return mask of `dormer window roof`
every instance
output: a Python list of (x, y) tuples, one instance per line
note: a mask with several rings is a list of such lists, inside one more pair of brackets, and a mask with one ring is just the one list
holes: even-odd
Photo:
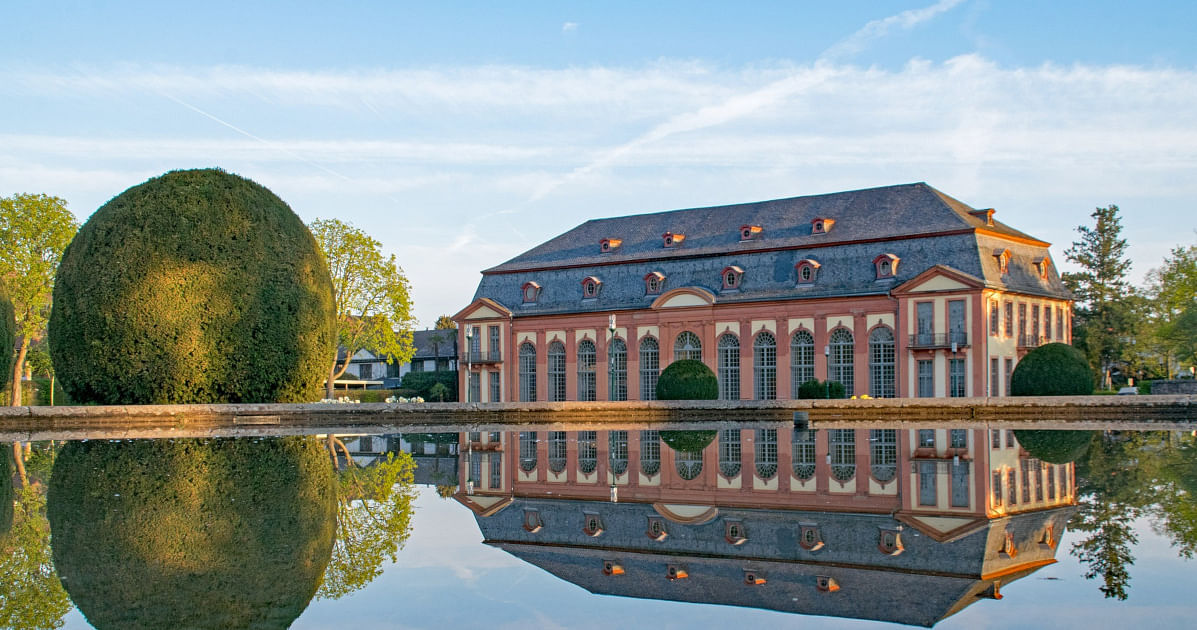
[(797, 283), (800, 285), (806, 285), (813, 284), (817, 277), (818, 271), (821, 266), (817, 261), (808, 258), (800, 261), (795, 265), (797, 276)]
[(821, 234), (830, 232), (835, 222), (835, 219), (824, 217), (816, 217), (811, 221), (812, 227), (811, 234)]
[(600, 253), (608, 253), (617, 249), (621, 245), (622, 241), (621, 239), (605, 238), (600, 241)]
[(995, 249), (993, 254), (997, 259), (1000, 273), (1005, 276), (1009, 271), (1009, 262), (1011, 255), (1009, 249)]
[(727, 520), (725, 523), (725, 538), (728, 543), (737, 546), (741, 545), (747, 541), (746, 531), (742, 522), (738, 520)]
[(1033, 261), (1039, 274), (1039, 277), (1043, 280), (1047, 280), (1051, 262), (1049, 258), (1045, 257), (1038, 258)]
[(663, 246), (669, 248), (680, 247), (685, 238), (685, 234), (667, 232), (663, 234)]
[(522, 287), (522, 295), (524, 303), (535, 303), (538, 299), (541, 288), (539, 284), (533, 281), (528, 281)]
[(891, 253), (886, 253), (878, 256), (873, 260), (877, 279), (895, 278), (898, 266), (900, 259), (895, 255)]
[(660, 272), (654, 271), (649, 273), (644, 277), (645, 285), (645, 291), (646, 295), (657, 295), (661, 293), (664, 284), (665, 278), (664, 274)]
[(878, 546), (878, 550), (887, 555), (892, 556), (900, 555), (904, 550), (904, 545), (901, 538), (901, 533), (900, 529), (893, 529), (883, 528), (879, 531)]
[(975, 210), (970, 210), (969, 214), (984, 221), (986, 226), (990, 227), (994, 226), (993, 216), (995, 211), (992, 207), (987, 209)]
[(734, 290), (739, 289), (742, 283), (743, 268), (732, 265), (724, 268), (722, 273), (723, 290)]
[(762, 226), (746, 224), (740, 227), (740, 240), (743, 241), (753, 240), (759, 236), (763, 230)]
[(597, 297), (601, 288), (602, 282), (601, 280), (594, 276), (588, 276), (581, 281), (583, 299), (592, 299)]
[(595, 513), (584, 513), (583, 527), (583, 531), (587, 536), (596, 537), (602, 534), (604, 530), (604, 526), (599, 515)]

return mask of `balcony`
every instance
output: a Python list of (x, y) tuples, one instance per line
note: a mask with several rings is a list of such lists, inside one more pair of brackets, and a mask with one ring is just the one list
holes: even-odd
[(968, 346), (968, 336), (966, 332), (958, 331), (947, 333), (918, 333), (910, 335), (909, 340), (908, 347), (914, 349), (924, 349), (949, 348), (954, 344), (959, 348)]
[(486, 352), (478, 351), (468, 351), (462, 354), (460, 358), (460, 363), (469, 364), (477, 364), (498, 363), (502, 363), (502, 354), (501, 350), (490, 350)]
[(1017, 338), (1017, 348), (1022, 349), (1032, 349), (1048, 343), (1047, 339), (1041, 335), (1022, 335)]

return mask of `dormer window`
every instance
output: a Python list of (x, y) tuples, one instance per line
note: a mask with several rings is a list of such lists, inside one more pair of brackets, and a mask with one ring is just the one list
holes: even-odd
[(824, 543), (821, 538), (821, 533), (817, 525), (803, 524), (800, 528), (798, 543), (805, 549), (809, 551), (817, 551), (823, 547)]
[(541, 287), (538, 283), (531, 281), (524, 283), (522, 288), (523, 300), (524, 303), (535, 303), (538, 299)]
[(763, 230), (762, 226), (756, 225), (747, 225), (747, 224), (740, 227), (740, 241), (747, 241), (757, 238)]
[(836, 220), (823, 217), (817, 217), (812, 220), (812, 234), (821, 234), (829, 232), (832, 228)]
[(600, 535), (604, 529), (602, 521), (598, 514), (590, 513), (585, 513), (584, 516), (583, 531), (587, 536), (596, 537)]
[(833, 578), (829, 576), (816, 576), (816, 587), (818, 591), (830, 593), (840, 590), (840, 587), (837, 581)]
[(661, 293), (665, 279), (664, 274), (654, 271), (646, 275), (644, 279), (645, 283), (645, 291), (646, 295), (656, 295)]
[(797, 281), (799, 285), (806, 285), (813, 284), (817, 277), (818, 271), (821, 266), (818, 262), (812, 259), (803, 259), (796, 264)]
[(742, 281), (743, 269), (737, 266), (728, 266), (722, 271), (723, 290), (735, 290), (740, 288)]
[(1000, 273), (1005, 276), (1009, 271), (1009, 262), (1011, 255), (1009, 249), (1004, 249), (1000, 250), (995, 250), (994, 255), (997, 259)]
[(882, 553), (891, 556), (895, 556), (901, 554), (904, 550), (904, 546), (901, 539), (901, 531), (897, 529), (888, 529), (882, 528), (879, 533), (878, 548)]
[(767, 581), (759, 571), (751, 570), (745, 570), (744, 574), (745, 577), (744, 581), (746, 585), (753, 586), (760, 586), (765, 585)]
[(985, 222), (986, 226), (990, 227), (994, 226), (993, 216), (995, 211), (992, 207), (987, 209), (975, 210), (970, 210), (969, 214)]
[(878, 255), (873, 261), (875, 266), (876, 278), (879, 279), (894, 278), (896, 275), (898, 264), (900, 260), (897, 256), (889, 253)]
[(1018, 551), (1013, 538), (1013, 534), (1010, 532), (1006, 532), (1000, 552), (1002, 554), (1009, 558), (1013, 558), (1017, 555)]
[(679, 247), (685, 239), (685, 234), (667, 232), (663, 234), (663, 243), (664, 247), (669, 248)]
[(1040, 280), (1047, 280), (1050, 267), (1050, 259), (1043, 257), (1035, 260), (1034, 263), (1039, 274)]
[(737, 520), (729, 520), (725, 522), (725, 538), (728, 543), (737, 546), (741, 545), (747, 541), (746, 531), (742, 522)]
[(1039, 543), (1042, 549), (1054, 549), (1056, 545), (1056, 540), (1054, 534), (1054, 524), (1048, 524), (1041, 537)]
[(621, 239), (615, 239), (605, 238), (600, 241), (600, 249), (601, 253), (608, 253), (617, 249), (621, 245), (622, 241)]
[(535, 533), (540, 531), (544, 527), (538, 510), (525, 510), (524, 512), (523, 525), (524, 529), (530, 533)]
[(602, 281), (593, 276), (588, 276), (582, 280), (582, 289), (583, 299), (592, 299), (597, 297), (601, 288)]
[(604, 575), (611, 576), (623, 575), (625, 571), (622, 565), (612, 560), (604, 560), (602, 572)]
[(647, 526), (646, 535), (653, 540), (660, 542), (664, 540), (668, 535), (664, 519), (657, 517), (649, 517)]

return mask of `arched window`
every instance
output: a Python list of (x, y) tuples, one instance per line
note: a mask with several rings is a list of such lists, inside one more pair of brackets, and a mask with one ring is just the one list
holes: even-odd
[(829, 451), (832, 477), (841, 482), (851, 480), (855, 475), (856, 464), (855, 455), (855, 434), (853, 429), (830, 429), (829, 434)]
[(577, 353), (577, 401), (596, 401), (596, 350), (594, 342), (590, 340), (583, 340), (578, 344)]
[(761, 332), (756, 336), (753, 349), (754, 366), (755, 400), (771, 400), (776, 398), (776, 339), (770, 332)]
[(701, 473), (703, 465), (703, 451), (675, 451), (674, 456), (676, 470), (681, 478), (687, 480), (692, 480), (698, 477)]
[(529, 281), (524, 284), (522, 288), (522, 295), (524, 303), (533, 303), (537, 301), (541, 288), (539, 284), (535, 282)]
[(624, 430), (608, 432), (609, 442), (610, 464), (612, 473), (616, 475), (621, 475), (627, 471), (628, 463), (628, 431)]
[(608, 349), (610, 370), (609, 381), (609, 399), (613, 401), (627, 401), (627, 345), (621, 338), (614, 338), (611, 342)]
[(697, 335), (689, 331), (684, 331), (677, 336), (674, 346), (674, 360), (681, 360), (689, 359), (702, 361), (701, 349), (702, 350), (701, 342)]
[(582, 284), (582, 293), (584, 299), (591, 299), (597, 297), (601, 288), (602, 281), (592, 275), (583, 279)]
[(549, 383), (549, 401), (564, 401), (566, 397), (566, 366), (564, 345), (557, 340), (549, 344), (547, 357), (548, 361), (547, 370)]
[(652, 337), (645, 337), (640, 343), (639, 354), (640, 386), (640, 400), (656, 400), (656, 390), (660, 369), (659, 345), (656, 339)]
[(896, 429), (872, 429), (870, 433), (870, 461), (872, 476), (879, 482), (888, 482), (896, 476), (897, 451)]
[(739, 341), (736, 336), (730, 333), (726, 333), (720, 336), (717, 345), (717, 357), (719, 400), (740, 400), (740, 348)]
[(793, 474), (797, 479), (805, 481), (813, 478), (816, 469), (815, 456), (815, 431), (794, 429), (792, 435), (792, 460)]
[(830, 334), (830, 351), (828, 371), (829, 371), (828, 380), (839, 382), (844, 385), (846, 396), (854, 395), (853, 371), (854, 367), (854, 339), (852, 333), (844, 328), (838, 328)]
[(777, 429), (757, 429), (754, 442), (756, 475), (760, 478), (766, 480), (771, 479), (777, 474), (778, 448)]
[(519, 437), (519, 458), (520, 468), (526, 472), (530, 472), (536, 469), (538, 456), (537, 447), (537, 433), (533, 431), (529, 432), (520, 432)]
[(739, 429), (721, 430), (719, 434), (719, 470), (724, 477), (732, 478), (740, 474), (741, 466), (741, 438)]
[(644, 279), (645, 281), (645, 291), (646, 295), (658, 295), (661, 293), (665, 277), (663, 273), (653, 271), (647, 274)]
[(521, 402), (531, 402), (536, 401), (536, 348), (531, 342), (525, 342), (520, 345), (519, 356), (520, 398)]
[(651, 477), (657, 474), (660, 469), (660, 439), (659, 432), (654, 430), (640, 431), (640, 470), (645, 475)]
[(560, 473), (565, 470), (567, 461), (567, 443), (566, 432), (562, 431), (550, 431), (548, 434), (548, 458), (550, 471), (554, 473)]
[(790, 356), (791, 366), (791, 397), (797, 400), (800, 385), (815, 378), (814, 373), (814, 340), (810, 332), (805, 330), (798, 330), (792, 335)]
[(597, 431), (578, 431), (578, 471), (584, 474), (589, 474), (595, 472), (597, 465)]
[(874, 329), (869, 335), (870, 381), (870, 395), (876, 398), (891, 398), (896, 396), (894, 335), (890, 328), (882, 326)]

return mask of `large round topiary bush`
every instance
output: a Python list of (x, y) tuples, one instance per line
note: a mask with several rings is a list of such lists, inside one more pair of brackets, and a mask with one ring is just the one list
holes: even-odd
[(0, 388), (5, 387), (9, 382), (11, 375), (13, 355), (15, 344), (15, 334), (16, 330), (13, 305), (8, 296), (7, 291), (2, 280), (0, 280)]
[(674, 361), (660, 373), (656, 390), (656, 396), (658, 400), (714, 400), (718, 398), (718, 383), (715, 375), (702, 361), (686, 359)]
[(1089, 395), (1093, 393), (1093, 377), (1087, 360), (1081, 352), (1069, 345), (1061, 343), (1052, 343), (1041, 346), (1030, 352), (1019, 361), (1011, 377), (1011, 393), (1015, 396), (1044, 396)]
[(47, 515), (50, 523), (54, 566), (73, 602), (93, 626), (100, 629), (171, 628), (286, 628), (303, 612), (316, 592), (332, 553), (336, 530), (336, 483), (326, 452), (318, 441), (308, 437), (253, 441), (246, 439), (107, 442), (72, 442), (63, 447), (56, 460), (49, 485)]
[(683, 430), (679, 431), (660, 431), (660, 436), (663, 442), (675, 451), (682, 452), (701, 452), (715, 439), (717, 432), (713, 430)]
[(49, 325), (50, 350), (58, 378), (73, 402), (108, 404), (294, 402), (318, 400), (335, 351), (335, 308), (328, 269), (311, 233), (285, 203), (267, 189), (247, 179), (215, 169), (170, 172), (129, 189), (105, 204), (86, 222), (65, 251), (57, 276)]
[(1063, 464), (1075, 461), (1085, 455), (1097, 433), (1093, 431), (1045, 430), (1015, 430), (1014, 433), (1020, 446), (1033, 457), (1046, 462), (1056, 464)]

